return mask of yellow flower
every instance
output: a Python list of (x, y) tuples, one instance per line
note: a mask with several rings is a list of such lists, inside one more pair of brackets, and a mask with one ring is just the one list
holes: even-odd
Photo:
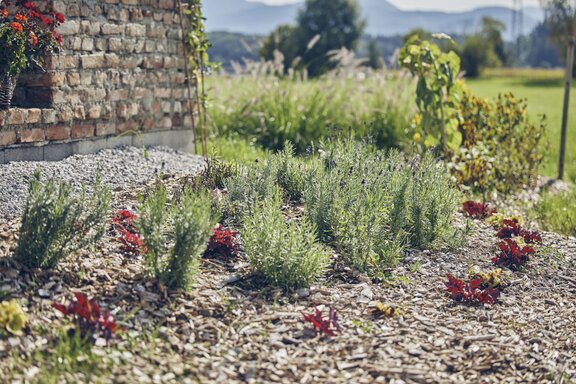
[(374, 305), (372, 311), (373, 316), (378, 317), (376, 318), (384, 317), (391, 318), (395, 317), (399, 315), (399, 310), (396, 308), (389, 305), (384, 304), (378, 301), (374, 303)]
[(15, 334), (19, 333), (25, 326), (27, 321), (27, 317), (21, 308), (15, 300), (5, 301), (0, 303), (0, 328), (4, 328), (9, 332)]
[(484, 272), (480, 271), (476, 268), (474, 268), (470, 271), (470, 275), (472, 279), (483, 279), (483, 284), (490, 288), (495, 288), (501, 285), (502, 283), (501, 277), (502, 273), (502, 269), (496, 269), (489, 272)]
[(413, 136), (413, 140), (416, 142), (420, 142), (421, 141), (421, 137), (420, 133), (415, 133)]

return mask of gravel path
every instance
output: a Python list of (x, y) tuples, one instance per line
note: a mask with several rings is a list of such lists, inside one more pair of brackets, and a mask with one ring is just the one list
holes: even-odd
[(103, 181), (112, 191), (124, 190), (146, 183), (158, 172), (177, 173), (190, 173), (197, 172), (202, 164), (202, 158), (163, 147), (150, 148), (146, 150), (134, 147), (124, 147), (119, 149), (105, 150), (89, 155), (76, 155), (57, 162), (16, 162), (0, 166), (0, 219), (11, 219), (19, 215), (26, 198), (29, 180), (36, 169), (40, 169), (44, 179), (51, 177), (71, 183), (78, 189), (85, 184), (88, 188), (94, 181), (98, 170), (100, 168)]

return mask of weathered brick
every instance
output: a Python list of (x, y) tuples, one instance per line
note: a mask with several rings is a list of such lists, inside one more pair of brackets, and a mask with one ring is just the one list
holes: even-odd
[(66, 74), (66, 81), (69, 86), (75, 86), (79, 84), (80, 82), (80, 74), (77, 72), (70, 72)]
[(86, 69), (90, 69), (101, 68), (104, 66), (104, 54), (99, 53), (97, 54), (87, 55), (81, 56), (82, 68)]
[(43, 128), (35, 128), (33, 129), (24, 129), (19, 132), (20, 140), (18, 140), (22, 143), (26, 143), (41, 142), (45, 140), (45, 132)]
[(96, 124), (96, 136), (105, 136), (112, 135), (116, 133), (116, 124), (114, 123), (100, 123)]
[(76, 125), (72, 126), (71, 133), (71, 138), (74, 139), (86, 138), (93, 137), (95, 129), (94, 125), (88, 124), (78, 124), (80, 125)]
[(93, 51), (94, 49), (94, 39), (92, 38), (85, 38), (82, 40), (82, 44), (81, 46), (82, 50), (87, 51)]
[(174, 10), (175, 8), (175, 1), (173, 0), (159, 0), (159, 7), (162, 9), (167, 9)]
[(71, 130), (70, 126), (60, 125), (59, 126), (55, 126), (49, 127), (46, 129), (46, 140), (51, 141), (57, 141), (66, 140), (70, 138), (70, 134)]
[(172, 127), (172, 120), (170, 117), (164, 116), (158, 123), (158, 128), (165, 129), (171, 129)]
[(146, 36), (146, 27), (145, 25), (135, 24), (129, 24), (127, 25), (126, 26), (126, 35), (133, 37), (142, 37)]
[(28, 109), (28, 114), (26, 119), (26, 123), (31, 124), (35, 124), (40, 122), (42, 113), (41, 109), (37, 108), (30, 108), (32, 109)]
[(105, 35), (116, 35), (123, 34), (125, 29), (125, 25), (118, 24), (106, 23), (101, 26), (101, 33)]
[(60, 25), (57, 29), (57, 32), (63, 36), (75, 35), (79, 33), (80, 31), (80, 22), (77, 20), (66, 20), (65, 22)]
[(87, 34), (93, 36), (98, 35), (101, 29), (101, 23), (96, 21), (88, 20), (82, 20), (81, 23), (81, 29), (84, 34)]
[(108, 41), (108, 48), (109, 50), (114, 52), (123, 50), (123, 43), (122, 39), (114, 37), (111, 37)]
[[(86, 116), (89, 119), (98, 119), (101, 117), (102, 113), (102, 106), (98, 104), (89, 106)], [(98, 131), (98, 126), (97, 129)]]
[(42, 123), (47, 124), (52, 124), (56, 122), (57, 120), (57, 115), (55, 110), (53, 109), (42, 109)]
[(27, 110), (21, 109), (10, 109), (7, 114), (6, 119), (6, 124), (9, 125), (23, 125), (27, 116)]
[(16, 132), (14, 131), (0, 131), (0, 146), (6, 146), (14, 144), (16, 141)]

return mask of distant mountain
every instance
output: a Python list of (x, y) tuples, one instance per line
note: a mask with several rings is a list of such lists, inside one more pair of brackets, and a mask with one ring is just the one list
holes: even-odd
[[(385, 0), (360, 0), (360, 4), (368, 23), (366, 33), (373, 35), (389, 36), (403, 34), (416, 27), (434, 32), (455, 33), (461, 34), (474, 32), (483, 17), (490, 16), (501, 21), (508, 26), (505, 38), (510, 39), (511, 35), (512, 9), (504, 7), (491, 7), (479, 8), (472, 11), (457, 13), (422, 11), (402, 11)], [(302, 4), (296, 4), (280, 6), (272, 6), (256, 2), (249, 2), (245, 0), (207, 0), (204, 5), (204, 13), (207, 18), (207, 31), (226, 31), (262, 35), (267, 34), (280, 24), (293, 23)], [(524, 10), (524, 33), (529, 33), (543, 18), (543, 12), (538, 8), (532, 7)]]

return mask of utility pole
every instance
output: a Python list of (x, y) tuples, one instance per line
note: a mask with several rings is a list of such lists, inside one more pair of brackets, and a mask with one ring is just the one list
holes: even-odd
[(520, 39), (523, 34), (524, 29), (523, 0), (513, 0), (512, 13), (512, 36), (514, 47), (514, 63), (515, 65), (519, 64), (520, 60), (521, 50), (520, 43)]

